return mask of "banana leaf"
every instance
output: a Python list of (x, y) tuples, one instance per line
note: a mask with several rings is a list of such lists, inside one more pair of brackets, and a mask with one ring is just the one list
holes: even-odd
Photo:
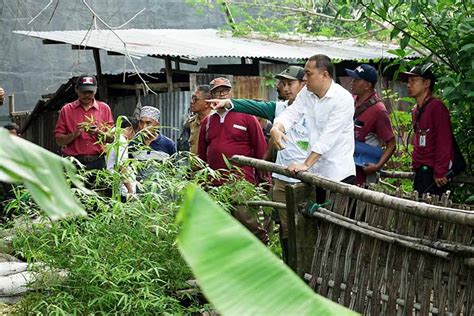
[(201, 189), (191, 186), (186, 189), (184, 203), (177, 216), (177, 221), (180, 225), (180, 231), (177, 241), (180, 252), (192, 270), (204, 294), (218, 312), (225, 315), (355, 315), (356, 313), (315, 293), (295, 274), (243, 226), (215, 203)]
[(30, 193), (32, 197), (41, 209), (53, 220), (69, 216), (83, 215), (87, 213), (74, 197), (69, 185), (66, 180), (65, 171), (70, 179), (76, 187), (85, 190), (82, 184), (77, 178), (75, 172), (75, 168), (70, 161), (50, 152), (43, 148), (21, 138), (16, 136), (12, 136), (6, 129), (0, 129), (0, 181), (12, 183), (23, 183)]

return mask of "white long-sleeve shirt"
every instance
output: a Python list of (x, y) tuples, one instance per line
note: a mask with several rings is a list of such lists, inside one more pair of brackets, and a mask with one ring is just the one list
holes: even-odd
[[(291, 129), (287, 130), (286, 134), (288, 141), (286, 148), (278, 151), (275, 163), (286, 166), (293, 162), (298, 162), (303, 163), (308, 155), (308, 149), (304, 149), (300, 146), (304, 143), (309, 143), (308, 134), (308, 126), (307, 119), (304, 115), (298, 122), (291, 127)], [(288, 101), (277, 101), (275, 109), (275, 118), (278, 118), (288, 106)], [(272, 173), (272, 177), (284, 181), (294, 183), (301, 182), (299, 180), (276, 173)]]
[(355, 175), (355, 166), (353, 158), (354, 150), (354, 129), (353, 122), (354, 108), (353, 97), (348, 91), (338, 84), (333, 82), (324, 97), (320, 98), (305, 87), (300, 91), (292, 105), (285, 110), (274, 122), (283, 124), (285, 131), (289, 131), (291, 127), (296, 124), (305, 114), (308, 120), (310, 150), (321, 155), (319, 159), (311, 169), (310, 171), (332, 180), (336, 181), (340, 181), (352, 175)]

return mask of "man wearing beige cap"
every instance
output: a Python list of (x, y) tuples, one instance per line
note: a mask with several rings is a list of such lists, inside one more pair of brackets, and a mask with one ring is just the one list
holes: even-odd
[[(282, 113), (286, 108), (292, 104), (300, 90), (305, 86), (304, 79), (304, 68), (297, 66), (290, 66), (274, 77), (278, 80), (279, 92), (286, 101), (273, 101), (267, 102), (244, 99), (208, 100), (213, 103), (215, 108), (219, 108), (224, 107), (239, 112), (251, 114), (268, 119), (272, 121)], [(295, 161), (304, 162), (308, 155), (307, 148), (309, 140), (308, 139), (307, 118), (303, 117), (300, 121), (291, 128), (287, 134), (288, 140), (288, 144), (285, 149), (277, 152), (276, 163), (282, 165), (286, 166)], [(299, 182), (299, 180), (282, 175), (277, 173), (273, 173), (272, 199), (277, 202), (286, 203), (285, 189), (286, 185)], [(280, 238), (282, 249), (282, 256), (284, 261), (287, 262), (287, 248), (288, 232), (287, 213), (286, 209), (278, 209), (280, 220)]]
[[(211, 168), (215, 170), (223, 170), (223, 178), (213, 184), (217, 186), (222, 185), (225, 181), (226, 171), (228, 167), (223, 157), (230, 158), (234, 155), (242, 155), (253, 158), (262, 159), (266, 149), (266, 142), (260, 125), (257, 119), (253, 116), (233, 111), (213, 112), (202, 121), (199, 136), (199, 140), (198, 153), (200, 158), (208, 163)], [(253, 233), (258, 238), (264, 243), (268, 243), (268, 236), (265, 230), (258, 222), (256, 218), (245, 211), (244, 207), (236, 206), (233, 216), (237, 219)], [(230, 98), (232, 94), (232, 86), (230, 82), (227, 78), (216, 78), (210, 82), (210, 88), (211, 94), (215, 99)], [(239, 166), (245, 179), (249, 182), (255, 184), (259, 183), (259, 178), (255, 168), (247, 166)]]

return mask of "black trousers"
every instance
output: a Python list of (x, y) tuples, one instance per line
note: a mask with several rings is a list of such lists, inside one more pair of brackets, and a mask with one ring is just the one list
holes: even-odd
[[(325, 202), (326, 200), (326, 190), (322, 188), (316, 188), (316, 203), (321, 204)], [(342, 180), (341, 181), (341, 182), (349, 184), (354, 184), (356, 179), (356, 177), (352, 175)]]
[(441, 187), (437, 186), (434, 180), (434, 172), (432, 168), (428, 166), (422, 166), (415, 171), (415, 177), (413, 185), (413, 189), (417, 191), (420, 195), (426, 193), (437, 195), (441, 195), (447, 191), (449, 185), (445, 185)]

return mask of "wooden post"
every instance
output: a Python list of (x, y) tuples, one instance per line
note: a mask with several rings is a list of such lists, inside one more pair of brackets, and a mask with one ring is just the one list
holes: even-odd
[(15, 99), (14, 94), (12, 94), (8, 96), (9, 102), (9, 115), (12, 116), (15, 111)]
[(172, 71), (171, 57), (167, 57), (166, 56), (165, 61), (166, 80), (168, 88), (168, 92), (174, 91), (173, 90)]
[[(298, 212), (298, 204), (302, 201), (306, 201), (309, 191), (310, 186), (301, 183), (294, 185), (287, 185), (285, 189), (288, 221), (288, 266), (294, 270), (300, 277), (304, 277), (304, 273), (307, 273), (311, 271), (311, 264), (314, 246), (314, 241), (308, 254), (301, 252), (302, 245), (301, 234), (299, 233), (301, 222), (307, 219), (301, 219), (302, 214)], [(306, 269), (306, 265), (304, 262), (309, 260), (309, 268)], [(314, 223), (314, 220), (310, 221)]]
[(93, 52), (93, 53), (96, 69), (98, 85), (98, 90), (100, 99), (105, 102), (107, 101), (108, 97), (108, 92), (107, 83), (105, 78), (102, 73), (99, 49), (95, 48), (94, 47)]
[(180, 70), (180, 59), (178, 56), (176, 60), (175, 58), (174, 65), (175, 63), (175, 68), (176, 70)]

